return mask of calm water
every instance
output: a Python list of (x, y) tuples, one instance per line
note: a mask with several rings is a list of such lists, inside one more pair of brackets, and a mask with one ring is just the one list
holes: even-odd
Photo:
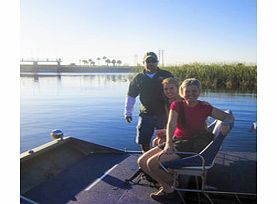
[[(139, 110), (139, 103), (137, 99), (134, 115), (132, 124), (127, 124), (123, 117), (124, 103), (130, 76), (129, 74), (85, 74), (81, 75), (73, 74), (59, 75), (61, 76), (38, 76), (40, 77), (27, 76), (21, 77), (21, 126), (20, 130), (21, 134), (20, 141), (21, 147), (20, 152), (25, 151), (52, 140), (49, 133), (54, 129), (61, 129), (66, 136), (71, 136), (96, 143), (117, 148), (126, 148), (130, 150), (139, 150), (139, 146), (135, 143), (136, 127)], [(201, 100), (205, 100), (217, 107), (223, 109), (231, 109), (235, 115), (236, 121), (235, 126), (231, 133), (225, 140), (222, 148), (229, 151), (247, 151), (256, 152), (257, 146), (257, 135), (249, 131), (252, 124), (257, 119), (257, 99), (255, 94), (235, 93), (221, 93), (207, 92), (202, 94)]]

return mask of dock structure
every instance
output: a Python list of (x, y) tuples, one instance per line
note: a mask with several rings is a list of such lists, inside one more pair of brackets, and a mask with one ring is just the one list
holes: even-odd
[(36, 58), (38, 59), (30, 58), (26, 58), (28, 59), (21, 58), (20, 62), (24, 62), (29, 63), (31, 62), (34, 66), (39, 65), (37, 64), (42, 62), (45, 63), (49, 63), (47, 62), (51, 63), (52, 62), (57, 63), (58, 66), (60, 66), (62, 61), (61, 58)]
[(33, 67), (32, 65), (32, 70), (34, 74), (37, 74), (39, 71), (39, 66), (40, 66), (42, 62), (44, 66), (45, 65), (53, 65), (50, 63), (56, 63), (56, 72), (58, 72), (58, 74), (61, 70), (61, 64), (62, 60), (59, 58), (38, 58), (36, 59), (32, 58), (26, 59), (22, 58), (20, 61), (20, 63), (32, 63)]

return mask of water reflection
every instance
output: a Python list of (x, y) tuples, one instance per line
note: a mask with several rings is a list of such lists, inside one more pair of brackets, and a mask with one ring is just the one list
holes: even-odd
[(45, 73), (35, 74), (23, 73), (19, 76), (21, 76), (21, 80), (25, 78), (26, 79), (33, 79), (33, 82), (35, 82), (39, 83), (39, 80), (43, 79), (47, 79), (50, 81), (54, 81), (55, 79), (59, 79), (57, 80), (60, 81), (64, 78), (69, 78), (67, 77), (74, 78), (79, 78), (84, 80), (85, 81), (95, 81), (95, 79), (100, 83), (104, 83), (112, 81), (113, 82), (125, 82), (130, 81), (134, 74), (103, 74), (99, 73), (93, 74), (81, 74), (83, 75), (77, 74), (65, 74), (61, 73), (57, 74)]
[[(39, 83), (40, 80), (44, 79), (45, 82), (47, 78), (47, 81), (55, 83), (56, 81), (60, 82), (64, 80), (70, 79), (77, 78), (84, 83), (90, 83), (92, 80), (94, 85), (96, 81), (98, 85), (105, 84), (112, 82), (128, 82), (134, 77), (135, 73), (116, 73), (118, 74), (112, 73), (81, 73), (83, 74), (77, 73), (41, 73), (37, 74), (25, 73), (21, 73), (21, 81), (22, 79), (23, 78), (28, 79), (32, 78), (34, 83)], [(244, 95), (242, 96), (248, 95), (246, 96), (257, 98), (257, 93), (239, 92), (235, 91), (217, 90), (203, 89), (202, 92), (202, 96), (212, 97), (219, 94), (233, 96)]]

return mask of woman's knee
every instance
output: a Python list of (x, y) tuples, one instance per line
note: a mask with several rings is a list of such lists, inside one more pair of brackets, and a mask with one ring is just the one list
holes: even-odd
[(156, 157), (152, 157), (154, 158), (151, 158), (146, 161), (146, 165), (150, 171), (153, 171), (159, 169), (159, 163)]
[(141, 164), (146, 164), (146, 161), (154, 155), (161, 151), (161, 149), (157, 147), (154, 147), (154, 148), (146, 152), (139, 157), (137, 162), (139, 166)]
[(144, 166), (146, 160), (145, 155), (143, 155), (139, 157), (137, 161), (138, 165), (138, 166), (142, 167), (140, 166)]
[(148, 154), (144, 154), (138, 158), (137, 162), (139, 167), (142, 169), (147, 171), (147, 160), (149, 159), (149, 155)]

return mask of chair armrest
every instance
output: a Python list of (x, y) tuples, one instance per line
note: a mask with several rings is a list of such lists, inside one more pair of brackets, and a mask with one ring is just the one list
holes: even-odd
[(232, 121), (222, 121), (222, 124), (225, 125), (229, 125), (231, 131), (233, 129), (234, 125), (235, 119), (231, 110), (226, 110), (225, 112), (231, 115), (232, 119)]

